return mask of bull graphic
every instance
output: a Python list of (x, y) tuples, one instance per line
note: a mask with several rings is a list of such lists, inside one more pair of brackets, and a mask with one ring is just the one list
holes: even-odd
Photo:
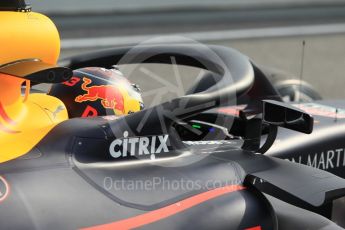
[(124, 99), (122, 94), (118, 86), (112, 85), (101, 85), (89, 86), (92, 82), (92, 80), (88, 78), (84, 77), (83, 79), (83, 83), (81, 87), (83, 90), (87, 92), (86, 94), (80, 95), (75, 98), (75, 101), (80, 103), (88, 101), (94, 101), (101, 100), (101, 105), (105, 108), (116, 110), (124, 112)]

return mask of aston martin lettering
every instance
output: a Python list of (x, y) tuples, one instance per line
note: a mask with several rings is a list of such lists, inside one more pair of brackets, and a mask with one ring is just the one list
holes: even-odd
[(111, 144), (109, 148), (110, 154), (113, 158), (122, 158), (130, 156), (138, 156), (151, 155), (151, 159), (155, 159), (155, 154), (165, 153), (169, 151), (168, 145), (169, 135), (148, 136), (146, 137), (132, 137), (128, 138), (128, 132), (126, 131), (123, 139), (115, 139)]
[(345, 149), (343, 148), (336, 148), (338, 149), (333, 149), (324, 151), (320, 153), (310, 154), (304, 156), (301, 155), (293, 158), (287, 159), (289, 160), (293, 162), (294, 162), (307, 165), (316, 168), (326, 170), (335, 168), (344, 167), (345, 165)]

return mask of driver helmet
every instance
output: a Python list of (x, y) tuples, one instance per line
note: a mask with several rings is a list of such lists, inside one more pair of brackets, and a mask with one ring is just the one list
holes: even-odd
[(66, 106), (70, 118), (79, 117), (107, 116), (110, 115), (120, 116), (134, 113), (143, 109), (144, 105), (138, 85), (130, 83), (128, 79), (116, 68), (110, 69), (95, 67), (89, 67), (78, 69), (73, 71), (73, 77), (65, 82), (52, 85), (49, 95), (59, 98)]

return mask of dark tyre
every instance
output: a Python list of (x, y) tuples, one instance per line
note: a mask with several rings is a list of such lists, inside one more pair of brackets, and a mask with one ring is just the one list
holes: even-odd
[(298, 77), (292, 75), (275, 69), (266, 67), (260, 66), (260, 68), (264, 73), (275, 88), (281, 96), (285, 102), (309, 102), (322, 99), (321, 95), (317, 91), (313, 86), (305, 81), (298, 79)]
[(320, 95), (311, 85), (304, 81), (302, 81), (298, 79), (293, 79), (289, 80), (286, 80), (275, 83), (274, 86), (285, 102), (309, 102), (317, 100), (321, 100), (322, 98)]

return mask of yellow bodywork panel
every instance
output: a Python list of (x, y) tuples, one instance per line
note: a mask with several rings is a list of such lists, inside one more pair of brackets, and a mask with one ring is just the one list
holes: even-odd
[[(3, 113), (0, 113), (0, 144), (1, 148), (0, 155), (0, 163), (22, 156), (28, 152), (41, 140), (45, 137), (48, 132), (58, 124), (68, 118), (67, 110), (62, 102), (56, 98), (43, 94), (31, 94), (25, 102), (20, 104), (20, 110), (11, 107), (6, 108), (2, 108), (8, 118), (5, 118)], [(7, 119), (9, 118), (11, 122)]]
[(56, 64), (60, 51), (60, 41), (59, 34), (53, 22), (47, 17), (41, 14), (33, 12), (5, 12), (0, 12), (0, 26), (1, 30), (0, 37), (0, 65), (6, 64), (12, 62), (25, 59), (38, 59), (45, 63), (52, 64)]
[[(67, 111), (63, 103), (56, 98), (43, 94), (33, 94), (21, 96), (21, 86), (25, 81), (24, 79), (0, 73), (0, 163), (14, 159), (23, 155), (30, 151), (52, 128), (62, 121), (68, 119)], [(55, 25), (49, 18), (41, 14), (33, 12), (10, 12), (4, 11), (0, 13), (0, 66), (27, 59), (35, 59), (47, 64), (55, 65), (58, 59), (60, 51), (60, 37)], [(28, 87), (30, 82), (26, 81)]]

